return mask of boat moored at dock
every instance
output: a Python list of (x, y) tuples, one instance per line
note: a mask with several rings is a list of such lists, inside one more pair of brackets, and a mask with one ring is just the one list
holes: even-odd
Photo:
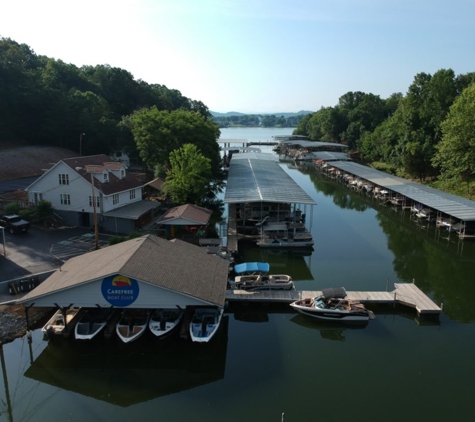
[(150, 317), (150, 311), (143, 309), (128, 309), (123, 311), (122, 315), (116, 326), (116, 332), (118, 336), (124, 343), (128, 343), (133, 341), (137, 339), (143, 335), (148, 325)]
[(261, 275), (258, 274), (254, 275), (250, 275), (236, 276), (234, 283), (236, 289), (249, 290), (249, 291), (264, 290), (290, 290), (294, 288), (294, 284), (291, 276), (287, 275), (280, 274), (274, 275)]
[(172, 332), (179, 325), (182, 320), (184, 313), (182, 309), (176, 308), (174, 309), (157, 309), (153, 312), (149, 321), (149, 328), (152, 333), (157, 337), (163, 337)]
[(342, 287), (340, 288), (330, 288), (322, 290), (322, 295), (313, 298), (309, 298), (298, 300), (290, 304), (292, 308), (305, 315), (323, 320), (338, 321), (360, 321), (365, 322), (375, 317), (373, 313), (365, 308), (363, 304), (355, 300), (348, 299), (346, 290)]
[(213, 307), (197, 307), (194, 312), (190, 325), (190, 337), (193, 342), (209, 342), (217, 332), (221, 321), (224, 310), (223, 308)]

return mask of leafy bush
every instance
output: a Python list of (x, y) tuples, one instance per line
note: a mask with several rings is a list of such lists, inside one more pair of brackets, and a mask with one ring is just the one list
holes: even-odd
[(4, 210), (6, 215), (19, 214), (21, 209), (21, 207), (19, 203), (17, 202), (13, 202), (9, 204), (7, 204), (4, 208)]

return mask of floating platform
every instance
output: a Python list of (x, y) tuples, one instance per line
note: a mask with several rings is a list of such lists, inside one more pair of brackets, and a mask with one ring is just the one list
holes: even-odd
[[(413, 283), (394, 283), (395, 289), (390, 292), (377, 292), (347, 291), (348, 299), (356, 300), (366, 304), (399, 304), (414, 308), (420, 316), (434, 315), (438, 315), (442, 312), (442, 308), (438, 306)], [(323, 293), (320, 291), (302, 291), (294, 290), (286, 291), (266, 290), (255, 291), (233, 290), (226, 290), (226, 300), (230, 302), (251, 302), (255, 303), (259, 302), (268, 303), (291, 303), (297, 300), (316, 297)]]

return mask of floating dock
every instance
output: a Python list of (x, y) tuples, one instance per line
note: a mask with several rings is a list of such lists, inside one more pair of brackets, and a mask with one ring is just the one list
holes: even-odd
[[(442, 312), (442, 308), (438, 306), (413, 283), (394, 283), (395, 289), (390, 292), (377, 292), (347, 291), (347, 298), (359, 301), (366, 304), (400, 304), (414, 308), (420, 316), (438, 315)], [(320, 291), (305, 291), (291, 290), (285, 291), (267, 290), (255, 291), (233, 290), (226, 290), (226, 300), (230, 302), (251, 302), (255, 303), (259, 302), (268, 303), (291, 303), (297, 300), (316, 297), (323, 293)]]

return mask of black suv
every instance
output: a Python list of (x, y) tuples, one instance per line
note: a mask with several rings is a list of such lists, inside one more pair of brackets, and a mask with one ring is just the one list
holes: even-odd
[(21, 219), (21, 217), (17, 215), (4, 215), (0, 217), (0, 225), (11, 233), (21, 233), (26, 232), (30, 229), (30, 224), (28, 221)]

